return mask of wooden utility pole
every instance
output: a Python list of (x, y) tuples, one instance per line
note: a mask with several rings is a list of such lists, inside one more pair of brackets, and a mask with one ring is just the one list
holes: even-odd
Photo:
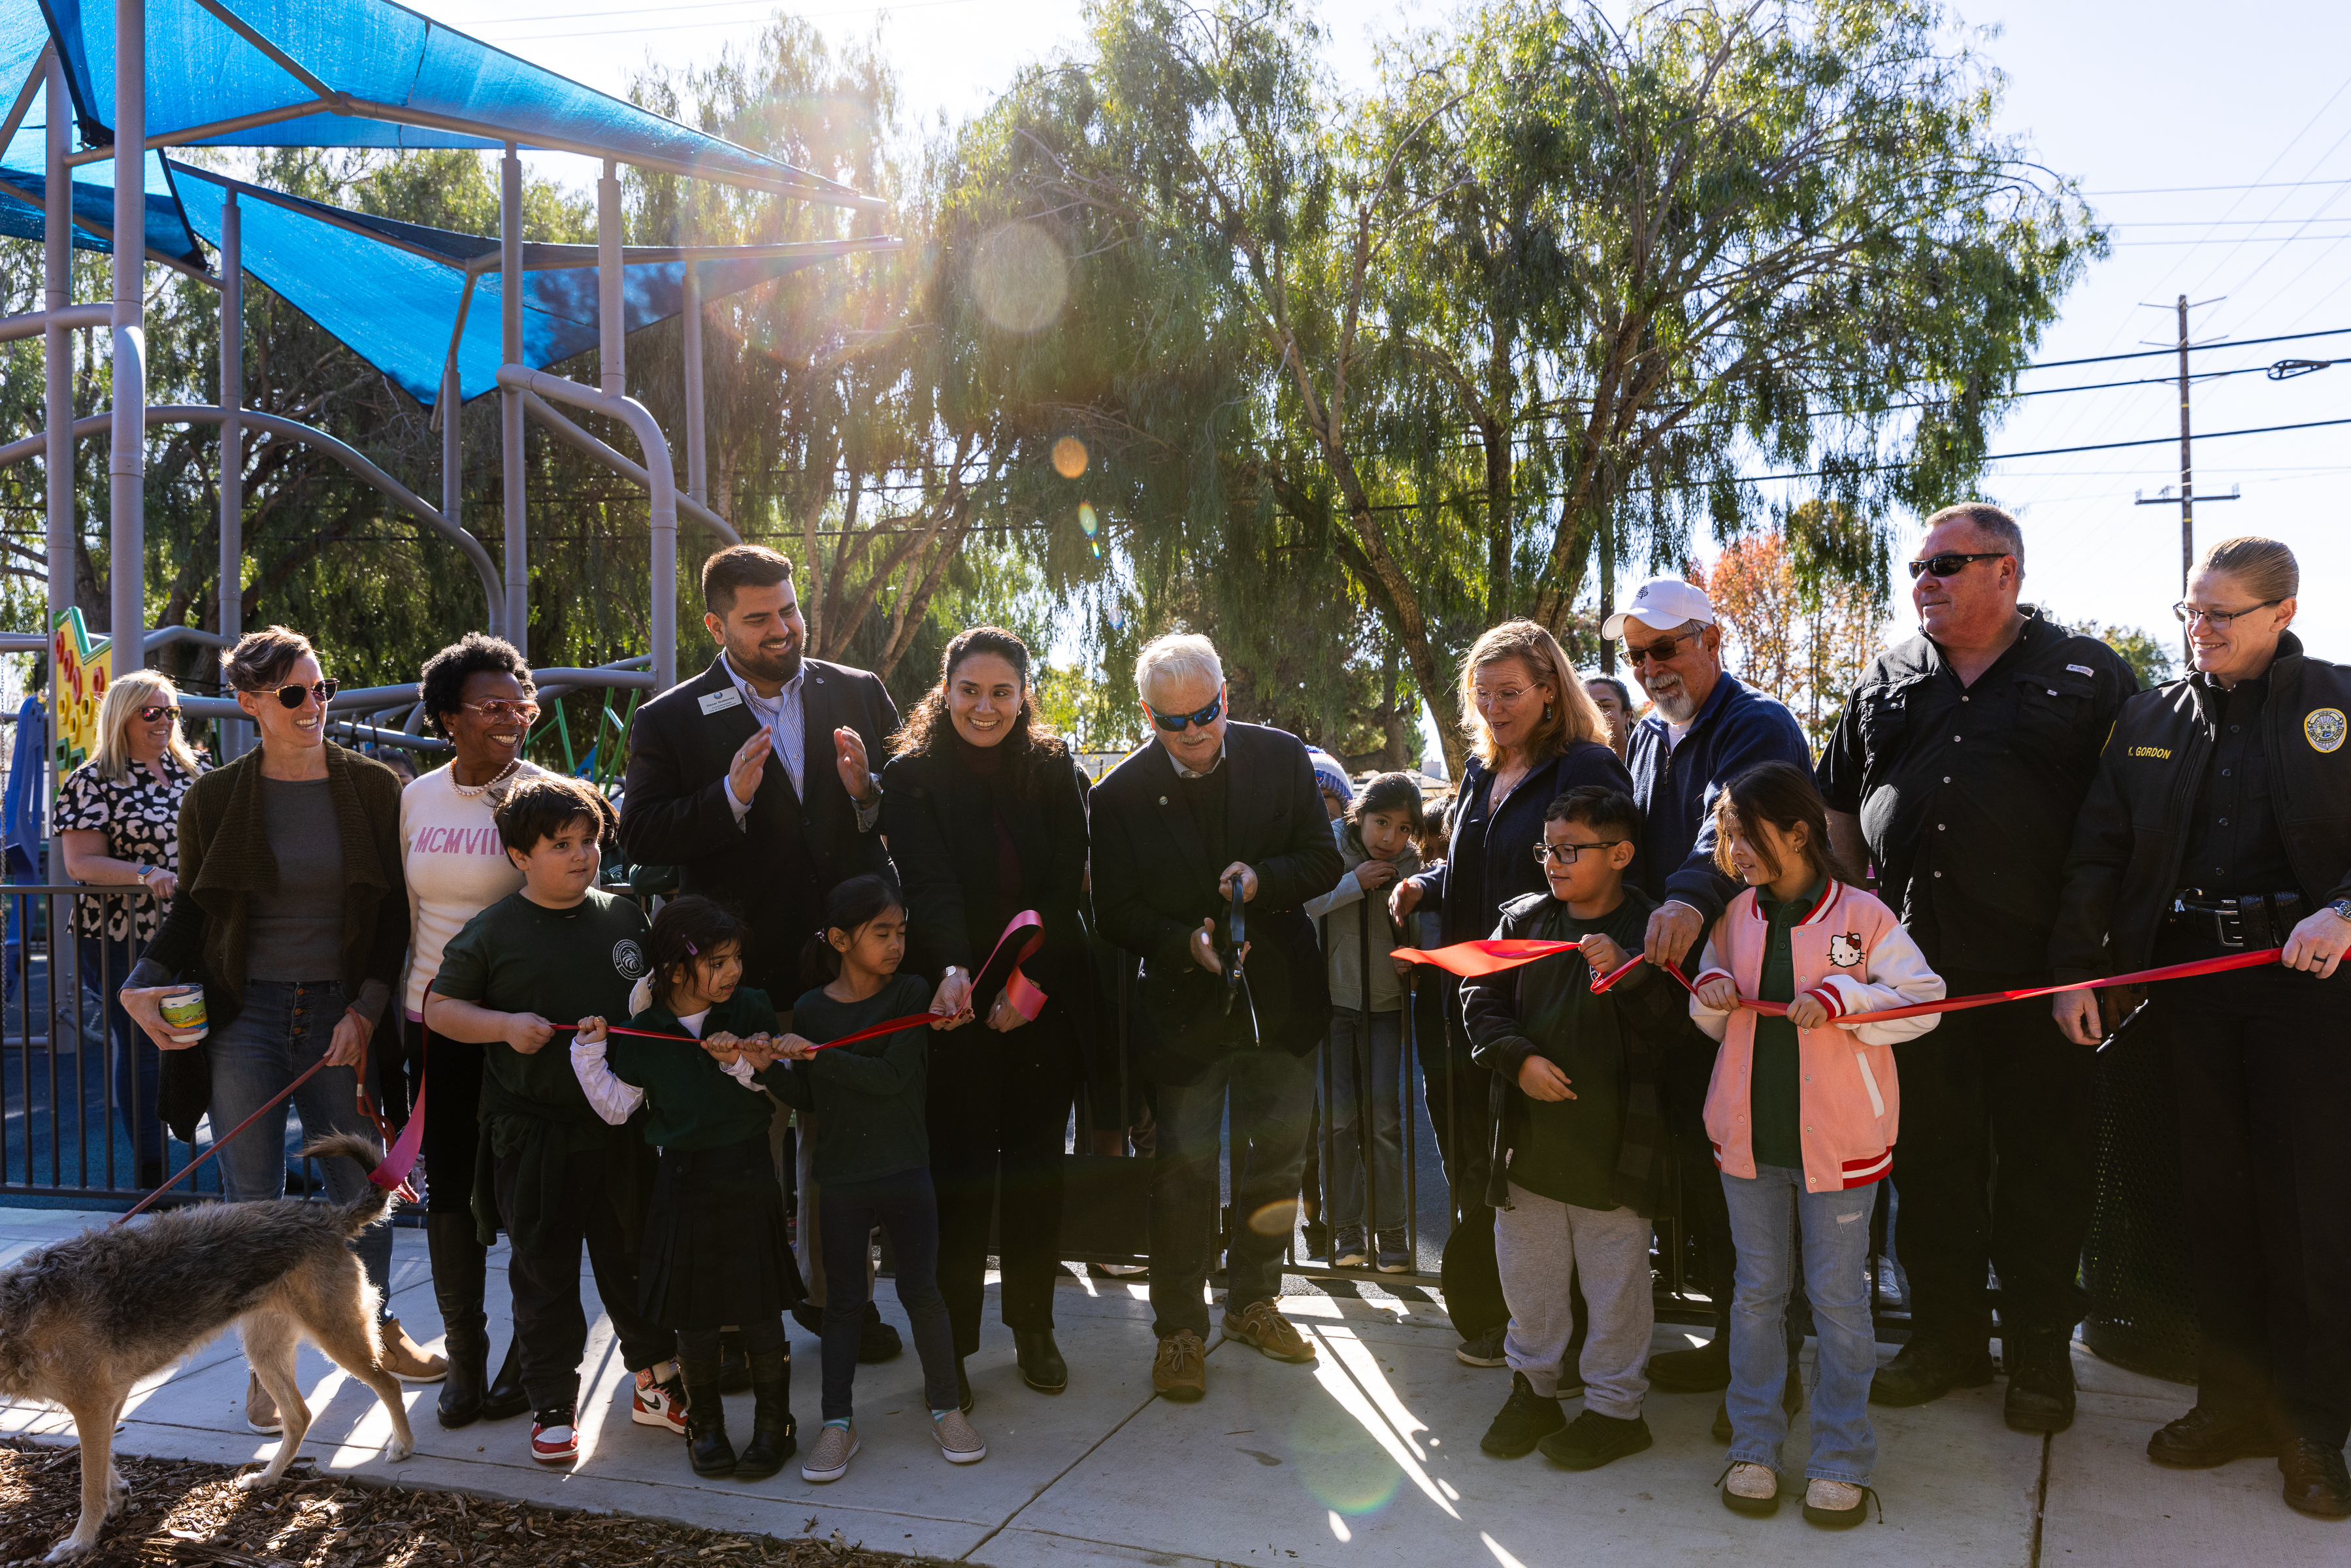
[[(2180, 508), (2181, 534), (2181, 594), (2184, 601), (2195, 557), (2189, 354), (2196, 346), (2189, 340), (2189, 315), (2191, 306), (2184, 293), (2178, 296), (2174, 307), (2177, 321), (2178, 387), (2179, 426), (2179, 489), (2177, 499)], [(2151, 497), (2135, 497), (2137, 505), (2168, 505), (2175, 498), (2166, 492)], [(2234, 494), (2207, 498), (2212, 500), (2232, 500), (2239, 497)], [(2218, 303), (2217, 298), (2198, 304)], [(2188, 646), (2184, 628), (2182, 646)], [(2192, 666), (2192, 648), (2189, 659)]]

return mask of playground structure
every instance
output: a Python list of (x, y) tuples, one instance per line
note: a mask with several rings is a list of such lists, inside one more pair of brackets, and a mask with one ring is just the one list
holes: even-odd
[[(333, 460), (466, 557), (483, 585), (482, 627), (528, 653), (530, 541), (524, 487), (526, 418), (646, 490), (651, 543), (647, 653), (592, 669), (535, 669), (543, 696), (595, 686), (639, 694), (675, 684), (676, 532), (681, 513), (725, 543), (740, 538), (706, 496), (701, 357), (704, 301), (843, 255), (895, 248), (886, 235), (747, 246), (622, 246), (621, 165), (872, 214), (877, 199), (575, 83), (383, 0), (0, 0), (0, 95), (17, 84), (0, 128), (0, 232), (43, 242), (46, 308), (0, 320), (0, 341), (45, 339), (46, 429), (0, 444), (0, 464), (41, 456), (47, 468), (47, 616), (40, 631), (0, 632), (0, 652), (53, 653), (67, 636), (77, 525), (72, 442), (108, 440), (109, 661), (128, 669), (174, 640), (228, 647), (240, 635), (244, 444), (249, 435), (303, 444)], [(243, 282), (248, 271), (432, 411), (443, 436), (441, 504), (435, 507), (325, 431), (243, 406)], [(168, 158), (173, 147), (476, 148), (502, 152), (498, 236), (458, 235), (301, 200)], [(144, 434), (150, 425), (209, 424), (220, 428), (219, 615), (215, 628), (144, 627)], [(146, 404), (142, 281), (150, 259), (218, 288), (221, 379), (214, 405)], [(522, 237), (522, 152), (569, 152), (601, 160), (596, 246), (527, 244)], [(627, 331), (682, 316), (685, 485), (678, 486), (668, 434), (624, 386)], [(462, 448), (453, 405), (494, 393), (499, 398), (504, 518), (499, 559), (462, 522)], [(414, 684), (340, 692), (329, 706), (340, 736), (432, 751)], [(108, 413), (72, 418), (70, 332), (104, 328), (111, 334), (114, 403)], [(71, 301), (70, 248), (112, 253), (112, 299)], [(183, 698), (191, 716), (221, 718), (224, 759), (242, 749), (246, 727), (230, 698)], [(640, 449), (634, 461), (580, 425), (558, 405), (601, 415), (627, 427)], [(594, 347), (600, 382), (591, 388), (546, 367)], [(51, 789), (69, 766), (49, 705)]]

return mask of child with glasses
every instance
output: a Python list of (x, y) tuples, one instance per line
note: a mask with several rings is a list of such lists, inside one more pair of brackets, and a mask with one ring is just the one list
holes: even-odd
[[(1642, 1414), (1654, 1318), (1650, 1266), (1651, 1220), (1662, 1200), (1666, 1152), (1656, 1085), (1661, 1053), (1687, 1030), (1681, 989), (1651, 966), (1640, 965), (1596, 996), (1594, 978), (1614, 974), (1640, 951), (1653, 902), (1625, 880), (1641, 832), (1642, 815), (1628, 795), (1599, 785), (1565, 791), (1548, 806), (1535, 851), (1549, 890), (1505, 904), (1494, 937), (1572, 942), (1576, 947), (1463, 984), (1462, 1004), (1474, 1061), (1494, 1072), (1498, 1108), (1487, 1202), (1496, 1208), (1495, 1248), (1510, 1318), (1503, 1347), (1512, 1373), (1510, 1396), (1480, 1443), (1489, 1455), (1517, 1458), (1536, 1448), (1567, 1469), (1590, 1469), (1649, 1448), (1653, 1439)], [(1559, 1402), (1582, 1388), (1584, 1408), (1570, 1424)], [(1580, 1287), (1585, 1322), (1578, 1354), (1575, 1307)]]
[[(1405, 1273), (1413, 1267), (1405, 1244), (1401, 1099), (1403, 967), (1391, 955), (1403, 942), (1387, 911), (1386, 894), (1398, 879), (1421, 870), (1414, 841), (1424, 827), (1420, 787), (1410, 775), (1394, 771), (1375, 777), (1346, 808), (1339, 838), (1343, 873), (1331, 892), (1304, 903), (1305, 914), (1320, 922), (1334, 1015), (1325, 1041), (1324, 1117), (1331, 1151), (1327, 1217), (1332, 1227), (1332, 1264), (1340, 1269), (1376, 1265), (1381, 1272)], [(1365, 1187), (1368, 1163), (1373, 1186), (1368, 1207)]]
[(1778, 1460), (1790, 1426), (1781, 1396), (1791, 1364), (1782, 1318), (1800, 1268), (1819, 1335), (1802, 1513), (1809, 1521), (1838, 1528), (1861, 1522), (1876, 1448), (1867, 1405), (1876, 1362), (1867, 1267), (1876, 1185), (1889, 1171), (1900, 1110), (1893, 1044), (1925, 1034), (1940, 1021), (1935, 1014), (1883, 1021), (1852, 1021), (1859, 1015), (1942, 999), (1946, 988), (1893, 912), (1873, 895), (1839, 881), (1827, 836), (1824, 806), (1809, 770), (1771, 761), (1733, 777), (1716, 802), (1717, 864), (1748, 887), (1730, 902), (1709, 933), (1689, 1010), (1701, 1030), (1721, 1042), (1702, 1116), (1721, 1172), (1736, 1255), (1727, 1408), (1734, 1434), (1720, 1498), (1734, 1512), (1766, 1516), (1779, 1506)]

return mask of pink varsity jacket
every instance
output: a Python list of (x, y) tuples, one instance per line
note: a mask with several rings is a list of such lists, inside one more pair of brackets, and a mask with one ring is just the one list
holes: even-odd
[[(1831, 1017), (1827, 1027), (1799, 1030), (1802, 1153), (1808, 1190), (1825, 1191), (1865, 1186), (1886, 1176), (1897, 1131), (1899, 1099), (1892, 1044), (1925, 1034), (1940, 1020), (1934, 1015), (1876, 1023), (1839, 1023), (1848, 1015), (1942, 999), (1947, 989), (1893, 913), (1875, 896), (1831, 878), (1818, 902), (1790, 934), (1796, 988), (1822, 999)], [(1690, 1013), (1699, 1028), (1720, 1043), (1704, 1110), (1704, 1124), (1721, 1170), (1750, 1180), (1755, 1176), (1750, 1109), (1755, 1011), (1713, 1011), (1692, 997)], [(1711, 931), (1694, 985), (1728, 975), (1744, 997), (1757, 994), (1769, 926), (1751, 887), (1735, 897)]]

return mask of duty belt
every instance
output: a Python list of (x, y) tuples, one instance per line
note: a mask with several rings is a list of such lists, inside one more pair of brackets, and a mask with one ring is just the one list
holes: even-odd
[(2306, 908), (2299, 891), (2226, 896), (2208, 895), (2200, 889), (2179, 890), (2167, 916), (2172, 927), (2230, 949), (2282, 946)]

